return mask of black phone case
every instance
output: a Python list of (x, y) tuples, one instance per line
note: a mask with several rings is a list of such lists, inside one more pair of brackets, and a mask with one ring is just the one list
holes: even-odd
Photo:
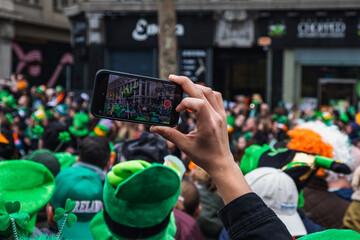
[[(154, 81), (158, 81), (167, 83), (171, 83), (173, 82), (166, 80), (145, 76), (128, 73), (120, 72), (113, 71), (104, 69), (101, 69), (96, 73), (95, 78), (94, 85), (92, 93), (91, 103), (91, 107), (90, 111), (93, 116), (100, 118), (104, 118), (113, 120), (130, 122), (143, 124), (148, 125), (153, 125), (162, 126), (173, 127), (177, 125), (179, 118), (179, 113), (177, 113), (176, 118), (177, 119), (176, 123), (170, 125), (159, 123), (144, 121), (129, 119), (112, 117), (108, 116), (100, 115), (95, 111), (94, 107), (95, 105), (93, 104), (94, 102), (96, 91), (96, 87), (98, 79), (98, 76), (103, 73), (119, 75), (144, 79), (149, 79)], [(172, 84), (174, 84), (180, 87), (181, 91), (181, 96), (183, 96), (183, 92), (181, 87), (175, 83)], [(175, 106), (174, 109), (176, 108)]]

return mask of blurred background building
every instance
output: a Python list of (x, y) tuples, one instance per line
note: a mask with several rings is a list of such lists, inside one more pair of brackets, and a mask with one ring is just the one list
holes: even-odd
[(10, 73), (23, 73), (29, 80), (32, 85), (47, 84), (50, 80), (56, 84), (66, 85), (66, 78), (69, 82), (71, 78), (71, 71), (70, 67), (73, 63), (73, 57), (70, 43), (71, 39), (70, 24), (67, 18), (63, 13), (63, 9), (65, 1), (57, 0), (0, 0), (0, 78), (9, 78)]
[[(327, 104), (332, 99), (346, 99), (355, 104), (358, 99), (357, 86), (360, 76), (360, 0), (180, 0), (176, 0), (179, 74), (188, 76), (195, 82), (202, 82), (222, 92), (226, 99), (233, 100), (234, 95), (260, 93), (264, 99), (271, 99), (273, 107), (281, 100), (288, 102), (296, 102), (303, 98), (315, 98), (322, 104)], [(19, 44), (25, 54), (34, 49), (41, 49), (44, 59), (59, 62), (63, 54), (71, 51), (74, 61), (73, 67), (66, 67), (72, 64), (70, 60), (65, 61), (58, 82), (65, 85), (68, 78), (67, 86), (73, 89), (91, 89), (96, 71), (101, 68), (154, 76), (158, 76), (157, 19), (157, 0), (82, 0), (43, 0), (11, 1), (1, 0), (0, 5), (0, 35), (1, 63), (6, 60), (4, 56), (12, 54), (12, 62), (0, 65), (0, 77), (16, 70), (18, 57), (10, 47), (15, 44)], [(43, 73), (54, 70), (47, 63), (40, 61)], [(45, 58), (47, 48), (52, 57)], [(49, 81), (49, 77), (44, 75), (44, 80)]]

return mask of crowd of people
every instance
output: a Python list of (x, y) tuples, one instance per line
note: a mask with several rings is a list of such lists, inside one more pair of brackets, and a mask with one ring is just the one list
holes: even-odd
[(328, 108), (323, 112), (310, 109), (301, 110), (294, 105), (290, 109), (280, 102), (272, 111), (257, 93), (249, 98), (237, 96), (231, 104), (223, 101), (221, 94), (206, 87), (194, 84), (188, 78), (170, 75), (169, 79), (179, 84), (189, 96), (183, 99), (176, 111), (181, 112), (179, 123), (175, 128), (153, 126), (96, 118), (89, 113), (90, 98), (89, 94), (67, 91), (62, 87), (31, 86), (21, 73), (0, 84), (0, 239), (200, 239), (209, 240), (242, 239), (360, 239), (360, 114), (348, 103), (342, 108)]

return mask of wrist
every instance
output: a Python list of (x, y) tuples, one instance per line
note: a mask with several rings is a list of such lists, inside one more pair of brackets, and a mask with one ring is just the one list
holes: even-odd
[(233, 158), (231, 154), (231, 156), (227, 157), (217, 169), (213, 169), (209, 174), (212, 178), (219, 191), (219, 192), (222, 197), (225, 204), (226, 204), (239, 197), (252, 191), (246, 181), (244, 176), (241, 171), (240, 167), (235, 163)]
[[(219, 158), (215, 160), (216, 164), (214, 164), (206, 169), (205, 169), (208, 173), (214, 180), (217, 178), (223, 178), (224, 174), (230, 173), (232, 169), (240, 167), (235, 163), (232, 153), (228, 153), (226, 156), (222, 157), (217, 157)], [(221, 159), (221, 161), (218, 160)]]

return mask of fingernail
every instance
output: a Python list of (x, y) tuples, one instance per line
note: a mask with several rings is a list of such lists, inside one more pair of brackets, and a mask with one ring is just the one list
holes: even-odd
[(169, 78), (176, 78), (177, 76), (178, 75), (171, 74), (170, 73)]

